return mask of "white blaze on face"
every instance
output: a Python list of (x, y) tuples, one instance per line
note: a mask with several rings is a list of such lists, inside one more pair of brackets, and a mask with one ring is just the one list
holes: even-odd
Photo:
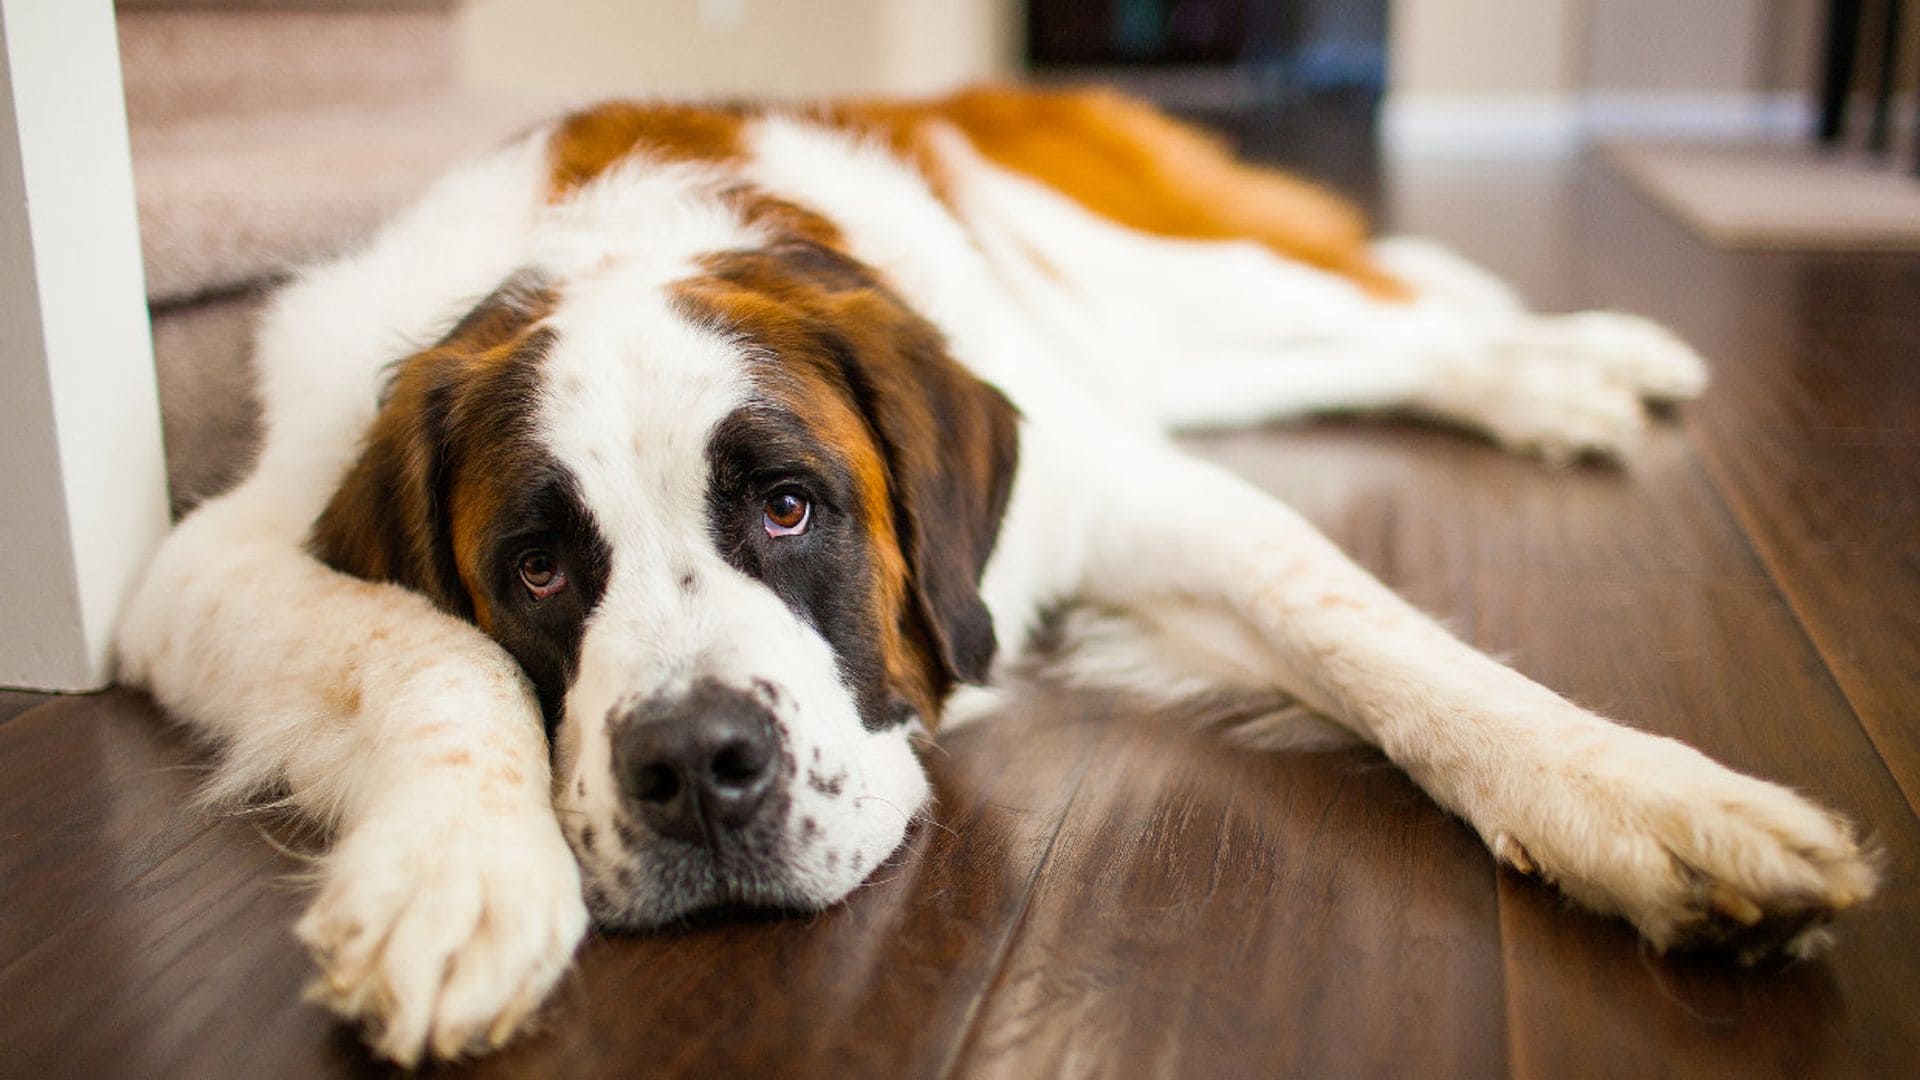
[[(711, 524), (708, 443), (717, 425), (748, 400), (745, 347), (675, 311), (666, 288), (674, 278), (657, 270), (617, 266), (564, 290), (549, 321), (556, 340), (543, 368), (540, 438), (573, 476), (609, 554), (604, 590), (586, 625), (556, 741), (556, 809), (580, 857), (596, 912), (605, 923), (653, 924), (712, 903), (736, 900), (815, 908), (842, 898), (897, 848), (928, 791), (905, 726), (868, 732), (825, 638), (767, 587), (722, 558)], [(671, 702), (704, 681), (750, 694), (770, 711), (780, 737), (780, 772), (761, 816), (716, 858), (704, 848), (654, 836), (626, 804), (613, 746), (622, 723), (645, 722), (646, 704)]]

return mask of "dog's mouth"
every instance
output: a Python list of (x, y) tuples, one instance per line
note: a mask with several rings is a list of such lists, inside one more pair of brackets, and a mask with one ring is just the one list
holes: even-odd
[(721, 836), (713, 846), (642, 834), (635, 828), (623, 828), (619, 852), (580, 852), (585, 897), (596, 924), (608, 930), (645, 930), (693, 919), (762, 918), (818, 911), (844, 899), (907, 848), (913, 824), (905, 823), (897, 839), (884, 846), (835, 843), (805, 816), (795, 828), (770, 817), (764, 826)]
[(708, 910), (726, 908), (817, 911), (845, 898), (901, 849), (926, 800), (928, 779), (905, 728), (858, 733), (818, 721), (812, 729), (771, 708), (786, 696), (734, 691), (716, 684), (697, 684), (689, 694), (627, 710), (606, 735), (607, 756), (568, 754), (554, 809), (577, 859), (588, 909), (603, 929), (643, 929), (668, 924)]

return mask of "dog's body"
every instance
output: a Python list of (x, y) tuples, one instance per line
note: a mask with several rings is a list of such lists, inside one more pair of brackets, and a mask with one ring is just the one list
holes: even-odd
[(1162, 432), (1341, 408), (1418, 411), (1552, 457), (1618, 450), (1643, 421), (1643, 400), (1690, 397), (1704, 382), (1698, 359), (1659, 329), (1622, 315), (1530, 316), (1487, 276), (1424, 244), (1368, 243), (1356, 218), (1328, 195), (1241, 165), (1149, 109), (1109, 96), (980, 91), (922, 104), (848, 103), (799, 112), (614, 105), (576, 116), (447, 178), (362, 251), (310, 272), (280, 295), (261, 328), (257, 357), (268, 438), (250, 479), (188, 517), (164, 547), (121, 629), (123, 673), (225, 747), (219, 794), (276, 789), (337, 831), (320, 892), (299, 928), (323, 969), (322, 996), (402, 1062), (499, 1043), (541, 1002), (593, 917), (609, 926), (649, 926), (721, 902), (817, 907), (840, 900), (895, 850), (929, 793), (910, 738), (991, 701), (980, 685), (1022, 652), (1045, 614), (1067, 608), (1065, 675), (1173, 701), (1205, 692), (1282, 693), (1385, 751), (1511, 865), (1635, 923), (1656, 946), (1723, 944), (1745, 957), (1816, 948), (1827, 916), (1872, 893), (1875, 879), (1845, 824), (1780, 788), (1731, 773), (1684, 746), (1602, 721), (1475, 652), (1394, 597), (1270, 497), (1172, 448)]

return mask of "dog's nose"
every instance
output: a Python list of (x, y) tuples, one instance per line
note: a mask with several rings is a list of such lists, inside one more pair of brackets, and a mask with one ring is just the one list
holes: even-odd
[(750, 823), (761, 809), (774, 782), (778, 764), (778, 738), (770, 714), (747, 695), (717, 687), (701, 687), (675, 706), (634, 718), (621, 735), (618, 762), (631, 807), (656, 834), (715, 849), (723, 836)]

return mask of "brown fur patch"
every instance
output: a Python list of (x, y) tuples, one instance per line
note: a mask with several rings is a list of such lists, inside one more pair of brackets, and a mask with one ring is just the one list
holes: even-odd
[[(1196, 240), (1252, 239), (1278, 254), (1344, 275), (1378, 298), (1404, 300), (1412, 295), (1406, 285), (1370, 259), (1365, 218), (1350, 203), (1321, 187), (1281, 172), (1241, 162), (1216, 138), (1127, 96), (1105, 89), (1047, 91), (985, 85), (923, 102), (871, 99), (828, 102), (809, 114), (821, 122), (886, 141), (944, 197), (947, 180), (926, 135), (934, 123), (960, 130), (981, 154), (999, 166), (1032, 177), (1116, 223), (1155, 235)], [(559, 199), (633, 153), (665, 161), (739, 162), (745, 154), (743, 128), (764, 109), (733, 103), (702, 106), (615, 102), (571, 115), (552, 134), (550, 198)], [(767, 196), (744, 186), (754, 201)], [(776, 200), (748, 214), (768, 212)]]
[(1252, 239), (1276, 253), (1341, 274), (1380, 299), (1408, 299), (1408, 287), (1370, 260), (1364, 216), (1343, 199), (1306, 181), (1238, 161), (1219, 140), (1168, 117), (1148, 105), (1108, 90), (1043, 91), (983, 86), (925, 102), (857, 101), (829, 105), (824, 114), (831, 122), (878, 135), (921, 169), (939, 191), (944, 185), (937, 158), (925, 140), (928, 126), (942, 122), (960, 130), (983, 156), (998, 165), (1040, 181), (1092, 211), (1128, 227), (1159, 236), (1203, 240)]
[(888, 684), (931, 725), (937, 722), (939, 702), (958, 678), (979, 678), (992, 651), (991, 630), (975, 591), (1011, 480), (1014, 440), (1012, 409), (997, 392), (974, 379), (947, 357), (937, 332), (882, 286), (869, 270), (842, 254), (797, 237), (758, 251), (722, 253), (706, 260), (707, 275), (679, 285), (679, 301), (702, 317), (742, 333), (778, 360), (755, 373), (762, 394), (805, 422), (812, 437), (850, 467), (872, 543), (872, 605)]
[(745, 333), (784, 362), (757, 374), (761, 392), (796, 416), (803, 418), (813, 438), (852, 470), (863, 519), (871, 535), (873, 615), (889, 680), (925, 717), (937, 717), (937, 701), (927, 649), (911, 635), (904, 619), (909, 597), (909, 571), (895, 527), (892, 490), (883, 453), (870, 427), (853, 405), (833, 364), (804, 339), (807, 325), (825, 319), (837, 322), (846, 305), (833, 299), (831, 282), (789, 274), (776, 253), (736, 253), (709, 258), (708, 267), (716, 275), (683, 285), (680, 296), (711, 319)]
[(512, 431), (526, 404), (518, 395), (526, 373), (514, 370), (522, 359), (530, 328), (552, 311), (553, 293), (523, 280), (509, 283), (477, 306), (432, 347), (399, 363), (359, 458), (315, 524), (312, 543), (317, 554), (331, 566), (371, 581), (391, 581), (426, 594), (447, 611), (473, 619), (483, 630), (491, 630), (491, 611), (478, 579), (487, 527), (511, 493), (504, 485), (518, 472), (505, 459), (526, 449), (503, 434)]
[(743, 115), (735, 108), (625, 102), (612, 102), (573, 114), (559, 124), (550, 139), (551, 176), (549, 198), (556, 201), (630, 155), (641, 152), (656, 160), (724, 162), (738, 160), (744, 152), (740, 140)]

